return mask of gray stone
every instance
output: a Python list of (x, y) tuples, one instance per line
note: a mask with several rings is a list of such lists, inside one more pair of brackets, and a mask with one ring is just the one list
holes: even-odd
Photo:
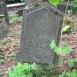
[(25, 4), (26, 6), (32, 4), (40, 1), (47, 2), (49, 1), (47, 0), (24, 0), (25, 2)]
[[(63, 13), (65, 13), (67, 5), (67, 3), (62, 3), (58, 5), (57, 4), (57, 9)], [(73, 3), (70, 4), (69, 2), (67, 10), (70, 10), (72, 8), (73, 4)]]
[(23, 14), (23, 9), (19, 9), (16, 13), (20, 16), (24, 15)]
[(5, 0), (2, 1), (4, 2), (0, 2), (0, 15), (2, 13), (5, 17), (5, 21), (6, 21), (8, 25), (9, 23), (9, 19), (7, 6), (5, 2), (4, 3)]
[(23, 18), (24, 16), (23, 23), (21, 37), (20, 50), (17, 54), (16, 56), (16, 60), (20, 62), (30, 62), (43, 63), (47, 63), (45, 64), (52, 63), (50, 62), (56, 63), (58, 58), (57, 57), (57, 56), (49, 46), (50, 42), (53, 40), (55, 40), (58, 45), (60, 34), (62, 23), (62, 17), (58, 11), (56, 12), (58, 13), (54, 13), (53, 9), (52, 12), (51, 9), (53, 8), (50, 8), (46, 6), (42, 6), (37, 9), (35, 9), (33, 10), (28, 13), (27, 14), (25, 9), (24, 12)]
[[(46, 6), (49, 10), (54, 12), (55, 13), (56, 13), (61, 16), (62, 15), (64, 14), (62, 12), (58, 10), (47, 2), (44, 2), (44, 3), (38, 6), (28, 7), (26, 5), (25, 9), (25, 13), (28, 13), (34, 10), (41, 8), (42, 6)], [(27, 7), (27, 8), (26, 9), (26, 7)], [(59, 13), (58, 14), (58, 12), (59, 12)]]
[(24, 0), (25, 2), (25, 4), (26, 6), (39, 1), (41, 0)]
[(0, 38), (4, 37), (6, 34), (8, 30), (8, 26), (6, 22), (4, 21), (6, 20), (2, 20), (1, 22), (0, 20)]

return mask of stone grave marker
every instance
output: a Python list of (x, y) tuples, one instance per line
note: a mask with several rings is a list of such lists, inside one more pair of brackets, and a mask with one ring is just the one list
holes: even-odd
[(3, 21), (0, 21), (0, 38), (6, 37), (5, 36), (8, 30), (8, 26), (5, 20), (1, 20)]
[(7, 10), (6, 7), (6, 3), (5, 5), (4, 0), (2, 1), (0, 1), (0, 38), (5, 37), (6, 34), (8, 30), (8, 26), (9, 22)]
[(24, 11), (23, 18), (23, 23), (21, 37), (20, 50), (17, 54), (16, 56), (16, 60), (20, 62), (31, 62), (40, 63), (44, 63), (48, 64), (52, 62), (55, 63), (56, 63), (58, 58), (57, 57), (57, 56), (49, 46), (49, 45), (51, 41), (51, 40), (55, 40), (58, 45), (60, 34), (62, 23), (62, 16), (56, 9), (56, 12), (53, 11), (51, 6), (48, 4), (50, 7), (50, 8), (47, 6), (43, 5), (39, 7), (37, 9), (31, 10), (28, 14), (25, 9)]
[(5, 0), (4, 0), (0, 2), (0, 13), (1, 13), (5, 16), (5, 20), (7, 23), (8, 25), (9, 23), (9, 19), (7, 6), (5, 2)]
[[(48, 0), (24, 0), (25, 4), (25, 6), (26, 6), (39, 2), (43, 2), (41, 1), (45, 2), (48, 2)], [(21, 16), (23, 15), (23, 9), (22, 8), (18, 10), (17, 13), (20, 17)]]
[[(62, 3), (57, 5), (57, 9), (63, 13), (64, 14), (66, 10), (67, 4), (68, 3)], [(70, 10), (72, 8), (73, 4), (74, 3), (70, 4), (69, 2), (67, 10)]]

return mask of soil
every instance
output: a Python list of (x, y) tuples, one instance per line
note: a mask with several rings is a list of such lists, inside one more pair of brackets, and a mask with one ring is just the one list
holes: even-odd
[[(7, 77), (7, 75), (5, 73), (6, 70), (11, 69), (12, 66), (15, 65), (15, 53), (19, 50), (20, 46), (20, 40), (21, 28), (21, 26), (22, 28), (21, 23), (18, 23), (14, 24), (10, 24), (9, 28), (10, 26), (9, 30), (10, 34), (9, 32), (6, 37), (0, 40), (1, 41), (0, 46), (1, 46), (0, 49), (0, 53), (1, 57), (0, 58), (4, 60), (1, 64), (0, 62), (0, 77)], [(59, 45), (62, 45), (60, 46), (65, 45), (71, 45), (72, 47), (72, 52), (68, 55), (69, 54), (65, 55), (61, 54), (63, 55), (59, 56), (65, 60), (65, 62), (66, 63), (62, 64), (59, 65), (61, 69), (59, 70), (64, 70), (64, 69), (68, 71), (69, 70), (71, 69), (69, 68), (68, 68), (67, 64), (67, 60), (71, 57), (72, 58), (77, 58), (77, 30), (75, 29), (72, 33), (68, 34), (65, 34), (61, 35), (61, 37)], [(77, 23), (74, 23), (74, 28), (76, 28), (77, 27)], [(75, 16), (74, 18), (76, 18)]]
[(15, 34), (21, 31), (21, 24), (19, 23), (15, 24), (12, 24), (8, 27), (10, 27), (9, 30), (10, 34), (9, 32), (6, 37), (0, 40), (1, 42), (0, 55), (2, 55), (1, 59), (2, 57), (4, 61), (3, 63), (0, 63), (0, 77), (7, 77), (7, 74), (6, 76), (5, 71), (9, 69), (14, 65), (15, 65), (15, 53), (19, 50), (20, 40), (20, 34)]

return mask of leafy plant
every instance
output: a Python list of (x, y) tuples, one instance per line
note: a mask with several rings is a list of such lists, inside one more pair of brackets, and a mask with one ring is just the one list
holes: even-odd
[(0, 59), (0, 64), (3, 64), (4, 62), (4, 60), (2, 59)]
[(77, 14), (77, 0), (73, 0), (73, 5), (71, 9), (72, 14)]
[(66, 46), (62, 47), (56, 45), (55, 41), (53, 41), (55, 40), (51, 41), (50, 48), (51, 46), (51, 50), (52, 48), (56, 54), (63, 54), (61, 53), (66, 54), (70, 54), (70, 53), (72, 49), (70, 46)]
[(9, 18), (11, 25), (12, 23), (16, 23), (22, 21), (22, 16), (18, 16), (17, 14), (11, 14), (10, 13)]
[(65, 25), (62, 29), (61, 33), (71, 33), (73, 30), (73, 26), (71, 27), (70, 23), (69, 25)]
[(49, 0), (49, 3), (53, 5), (56, 5), (64, 1), (65, 0)]
[(65, 16), (64, 21), (65, 24), (64, 25), (62, 29), (61, 33), (71, 33), (72, 32), (74, 27), (74, 23), (70, 20), (69, 21), (68, 16)]
[(70, 25), (65, 25), (62, 29), (62, 33), (69, 33), (70, 31)]
[(7, 77), (46, 77), (47, 75), (48, 73), (49, 75), (52, 65), (51, 64), (43, 66), (43, 65), (36, 64), (38, 65), (34, 64), (36, 63), (31, 64), (25, 63), (24, 64), (18, 63), (17, 65), (13, 66), (12, 70), (5, 71), (7, 72), (5, 73), (9, 76)]
[(21, 32), (14, 32), (10, 31), (8, 34), (9, 37), (12, 37), (17, 36), (21, 34)]
[(9, 77), (32, 77), (33, 76), (32, 71), (32, 70), (36, 70), (36, 64), (31, 64), (25, 63), (23, 64), (19, 63), (15, 66), (13, 66), (12, 70), (10, 70), (6, 71), (6, 75), (7, 73)]
[(4, 53), (3, 52), (2, 50), (0, 54), (0, 59), (4, 59), (5, 57)]
[(6, 39), (4, 39), (0, 41), (1, 44), (5, 44), (6, 43)]
[[(57, 55), (58, 53), (58, 55), (63, 53), (64, 54), (70, 54), (70, 53), (72, 49), (70, 46), (61, 47), (56, 45), (55, 41), (53, 41), (55, 40), (51, 41), (50, 48), (51, 46), (51, 50), (52, 48)], [(62, 74), (59, 75), (59, 77), (77, 77), (77, 70), (73, 68), (72, 70), (67, 72), (68, 71), (63, 71)], [(68, 65), (70, 68), (74, 67), (74, 63), (76, 63), (77, 62), (77, 58), (73, 59), (71, 58), (70, 57), (68, 61)], [(59, 59), (59, 62), (63, 62), (63, 60)]]
[(11, 52), (9, 55), (10, 58), (14, 58), (16, 56), (15, 52)]

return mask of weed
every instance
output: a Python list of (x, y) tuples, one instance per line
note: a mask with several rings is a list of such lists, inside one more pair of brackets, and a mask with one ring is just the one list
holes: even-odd
[(35, 67), (37, 67), (35, 63), (33, 64), (23, 63), (25, 64), (18, 63), (15, 67), (14, 65), (12, 69), (14, 70), (9, 70), (5, 72), (7, 73), (9, 77), (32, 77), (33, 75), (33, 70), (34, 72), (37, 68)]
[(56, 5), (63, 2), (65, 0), (49, 0), (49, 3), (53, 5)]
[[(76, 63), (77, 62), (77, 58), (71, 59), (73, 58), (69, 58), (68, 62), (68, 66), (71, 68), (72, 68), (74, 69), (71, 69), (71, 71), (66, 72), (68, 71), (63, 71), (62, 74), (59, 75), (59, 77), (77, 77), (77, 70), (75, 69), (72, 67), (74, 67), (74, 63)], [(72, 50), (71, 46), (67, 46), (63, 47), (57, 46), (54, 40), (52, 42), (51, 40), (50, 48), (51, 46), (51, 50), (52, 48), (57, 55), (62, 54), (70, 54), (71, 50)], [(63, 62), (63, 60), (59, 59), (59, 62)]]
[(6, 40), (7, 39), (4, 39), (0, 41), (1, 44), (5, 44)]
[(47, 77), (45, 76), (49, 75), (51, 68), (52, 67), (51, 64), (47, 65), (44, 66), (44, 65), (37, 64), (37, 66), (35, 63), (31, 64), (25, 63), (24, 64), (18, 63), (17, 65), (13, 66), (12, 70), (10, 70), (6, 71), (6, 74), (8, 74), (8, 77)]
[(0, 59), (0, 64), (3, 64), (4, 63), (4, 59)]
[(11, 52), (9, 55), (10, 58), (12, 58), (16, 56), (15, 52)]
[(9, 32), (8, 35), (10, 37), (18, 36), (22, 33), (20, 32)]
[(72, 11), (73, 14), (77, 14), (77, 0), (73, 0), (73, 4)]
[(73, 31), (74, 27), (74, 23), (70, 20), (69, 20), (68, 16), (65, 16), (64, 21), (64, 23), (61, 33), (65, 34), (63, 33), (71, 33)]
[(17, 14), (10, 14), (9, 16), (10, 24), (14, 23), (12, 24), (19, 22), (23, 21), (22, 20), (22, 16), (18, 16)]

